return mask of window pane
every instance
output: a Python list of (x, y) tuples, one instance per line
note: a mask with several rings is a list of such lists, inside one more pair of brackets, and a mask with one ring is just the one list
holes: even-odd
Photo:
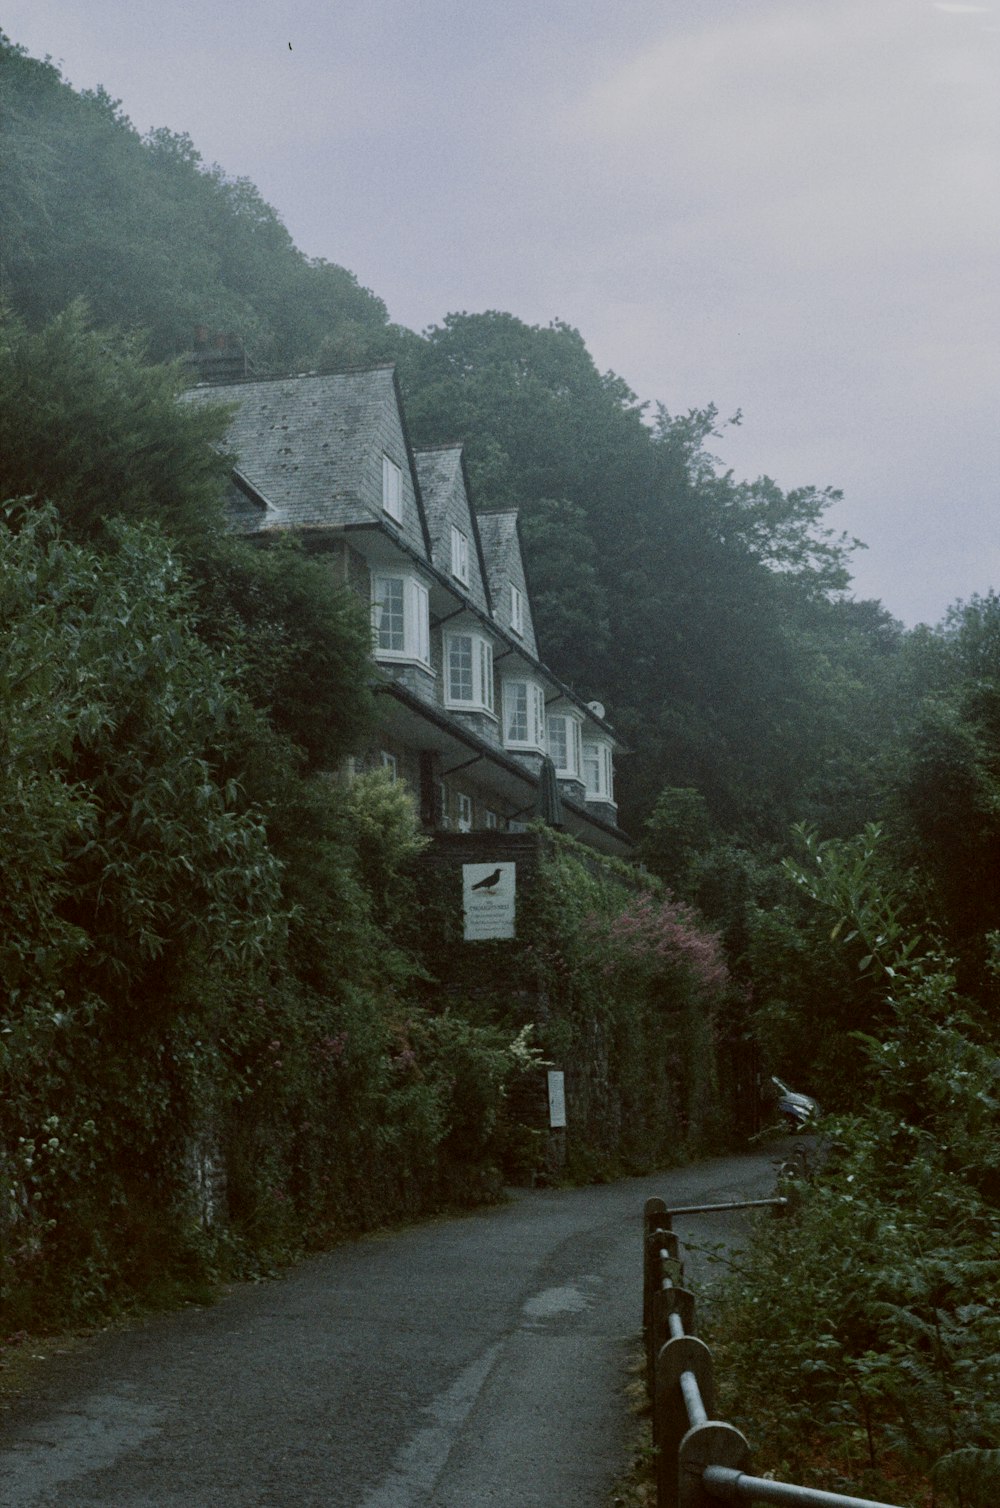
[(397, 521), (402, 521), (402, 474), (400, 468), (387, 455), (383, 455), (383, 509)]
[(378, 646), (380, 650), (403, 653), (406, 647), (405, 634), (404, 584), (403, 578), (377, 578), (375, 582), (375, 604), (381, 611), (378, 627)]
[(554, 716), (549, 718), (547, 727), (549, 752), (557, 769), (565, 769), (567, 753), (567, 734), (565, 717)]
[(508, 682), (505, 691), (507, 721), (506, 738), (508, 742), (529, 742), (528, 705), (528, 685), (523, 682)]
[(466, 535), (456, 527), (452, 525), (451, 534), (451, 569), (453, 575), (464, 583), (468, 583), (468, 540)]
[(424, 663), (429, 663), (430, 656), (429, 647), (429, 624), (428, 593), (420, 583), (412, 582), (413, 621), (412, 643), (415, 656)]
[(470, 701), (474, 700), (473, 675), (473, 658), (472, 637), (468, 635), (456, 635), (449, 639), (448, 661), (449, 695), (453, 701)]
[(531, 687), (532, 693), (533, 711), (534, 741), (537, 747), (544, 748), (545, 744), (545, 723), (544, 694), (540, 688), (534, 685)]
[(493, 661), (492, 646), (485, 641), (480, 640), (480, 699), (482, 704), (492, 711), (494, 706), (493, 671)]

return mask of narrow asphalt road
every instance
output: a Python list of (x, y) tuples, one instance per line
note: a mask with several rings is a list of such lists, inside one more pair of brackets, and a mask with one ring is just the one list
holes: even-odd
[[(776, 1156), (760, 1154), (712, 1161), (603, 1187), (522, 1192), (502, 1207), (352, 1242), (298, 1267), (279, 1281), (240, 1287), (214, 1307), (161, 1316), (128, 1333), (104, 1334), (78, 1354), (46, 1362), (42, 1385), (0, 1420), (0, 1502), (7, 1508), (356, 1508), (474, 1508), (601, 1508), (624, 1465), (627, 1416), (624, 1389), (641, 1321), (641, 1211), (646, 1198), (657, 1194), (673, 1205), (764, 1197), (773, 1191)], [(676, 1222), (680, 1238), (708, 1244), (734, 1238), (733, 1218), (713, 1216)]]

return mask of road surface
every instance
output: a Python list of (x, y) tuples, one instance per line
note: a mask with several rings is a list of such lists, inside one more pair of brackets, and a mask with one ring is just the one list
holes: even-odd
[[(711, 1160), (660, 1175), (598, 1187), (520, 1192), (501, 1207), (351, 1242), (297, 1267), (279, 1281), (240, 1286), (213, 1307), (160, 1316), (126, 1333), (106, 1333), (74, 1355), (40, 1363), (41, 1383), (0, 1420), (0, 1502), (7, 1508), (346, 1508), (601, 1508), (625, 1467), (627, 1412), (624, 1389), (641, 1322), (641, 1211), (646, 1198), (657, 1194), (672, 1205), (766, 1196), (774, 1190), (775, 1154)], [(680, 1237), (708, 1243), (733, 1237), (733, 1218), (715, 1216), (676, 1222)]]

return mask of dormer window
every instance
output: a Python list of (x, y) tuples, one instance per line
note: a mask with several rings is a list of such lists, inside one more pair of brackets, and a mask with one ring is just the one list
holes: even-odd
[(402, 469), (387, 455), (383, 453), (382, 464), (382, 508), (396, 523), (403, 523)]
[(517, 586), (511, 583), (510, 590), (510, 608), (511, 630), (519, 636), (523, 636), (524, 630), (524, 601), (523, 594)]
[(445, 705), (465, 710), (494, 713), (493, 665), (493, 648), (491, 642), (477, 634), (456, 632), (445, 635)]
[(451, 531), (451, 574), (464, 585), (469, 585), (469, 561), (468, 538), (458, 527), (452, 526)]
[(549, 753), (555, 766), (557, 777), (578, 780), (582, 778), (582, 745), (581, 720), (571, 714), (555, 714), (548, 716), (546, 730)]

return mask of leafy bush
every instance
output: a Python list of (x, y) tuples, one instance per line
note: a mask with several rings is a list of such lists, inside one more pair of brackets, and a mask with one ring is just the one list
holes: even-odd
[(860, 1084), (856, 1113), (824, 1127), (825, 1160), (789, 1219), (760, 1225), (718, 1309), (716, 1323), (731, 1411), (765, 1458), (795, 1477), (882, 1494), (919, 1491), (933, 1475), (945, 1501), (986, 1507), (996, 1501), (996, 1451), (1000, 1442), (1000, 1178), (1000, 1100), (992, 1031), (959, 995), (951, 965), (906, 927), (876, 862), (879, 834), (870, 830), (851, 845), (815, 845), (800, 880), (834, 919), (834, 931), (857, 957), (861, 973), (881, 980), (883, 1031), (853, 1034)]

